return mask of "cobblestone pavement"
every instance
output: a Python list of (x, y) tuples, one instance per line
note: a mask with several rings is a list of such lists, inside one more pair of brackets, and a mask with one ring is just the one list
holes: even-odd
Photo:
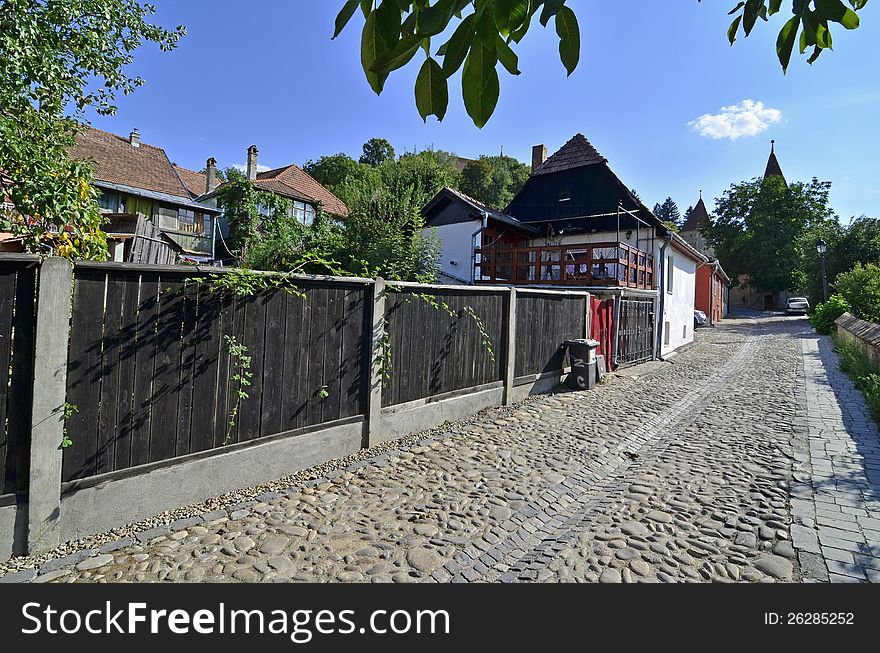
[(852, 389), (837, 370), (827, 343), (812, 336), (804, 319), (771, 318), (727, 320), (720, 328), (700, 330), (697, 343), (674, 356), (672, 362), (643, 375), (615, 376), (592, 391), (540, 397), (513, 408), (494, 409), (440, 436), (354, 466), (333, 477), (244, 504), (178, 522), (18, 572), (17, 579), (44, 582), (185, 581), (502, 582), (540, 581), (585, 582), (799, 581), (803, 579), (877, 579), (877, 435)]

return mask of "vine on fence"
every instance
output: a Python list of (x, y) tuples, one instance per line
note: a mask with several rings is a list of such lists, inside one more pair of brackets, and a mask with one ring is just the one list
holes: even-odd
[(222, 444), (227, 447), (231, 439), (232, 432), (236, 425), (240, 407), (242, 402), (250, 397), (246, 388), (252, 385), (253, 374), (250, 370), (252, 358), (248, 353), (248, 348), (244, 345), (239, 343), (234, 336), (225, 335), (226, 349), (232, 361), (236, 373), (230, 377), (233, 383), (237, 383), (236, 395), (236, 401), (229, 415), (226, 435)]
[(77, 405), (65, 402), (63, 409), (64, 426), (63, 430), (61, 443), (59, 445), (58, 449), (62, 450), (72, 446), (73, 442), (69, 435), (67, 424), (70, 419), (74, 415), (80, 411)]
[[(491, 360), (494, 364), (496, 360), (493, 342), (485, 324), (471, 306), (466, 306), (459, 311), (452, 308), (447, 302), (440, 300), (437, 296), (424, 293), (410, 292), (405, 301), (409, 302), (416, 299), (424, 302), (434, 309), (444, 312), (452, 318), (457, 319), (463, 315), (470, 317), (479, 331), (482, 345), (489, 355)], [(392, 364), (392, 349), (389, 334), (387, 328), (383, 330), (376, 356), (375, 363), (379, 368), (383, 389), (387, 388), (391, 380)], [(389, 283), (386, 287), (389, 291), (398, 293), (404, 291), (404, 287)]]

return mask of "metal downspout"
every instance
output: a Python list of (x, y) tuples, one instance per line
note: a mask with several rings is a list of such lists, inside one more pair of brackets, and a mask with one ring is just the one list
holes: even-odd
[(663, 332), (663, 328), (665, 312), (666, 286), (666, 266), (667, 264), (666, 251), (673, 239), (673, 233), (668, 231), (664, 238), (665, 241), (661, 248), (660, 253), (661, 266), (660, 271), (660, 291), (658, 316), (658, 320), (656, 328), (657, 334), (657, 343), (656, 360), (663, 360), (662, 354)]

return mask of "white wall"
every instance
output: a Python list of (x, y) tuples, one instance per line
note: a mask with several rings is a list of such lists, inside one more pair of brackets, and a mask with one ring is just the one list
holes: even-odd
[(442, 248), (439, 261), (439, 268), (441, 273), (462, 283), (471, 283), (473, 272), (473, 235), (481, 228), (482, 222), (478, 220), (468, 222), (452, 224), (429, 228), (440, 241)]
[[(663, 276), (664, 287), (659, 289), (665, 298), (664, 314), (661, 320), (661, 357), (694, 340), (694, 306), (696, 286), (696, 262), (670, 245), (666, 250), (666, 259), (662, 262), (666, 266), (671, 256), (673, 281), (672, 292), (667, 291), (669, 269), (667, 268)], [(666, 344), (666, 325), (669, 321), (669, 345)], [(659, 261), (660, 254), (658, 246), (656, 255)]]

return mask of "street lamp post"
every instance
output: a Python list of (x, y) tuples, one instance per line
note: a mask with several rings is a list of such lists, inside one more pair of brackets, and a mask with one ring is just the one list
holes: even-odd
[(826, 268), (826, 261), (825, 256), (827, 249), (827, 243), (822, 239), (818, 239), (816, 247), (821, 259), (821, 269), (823, 289), (823, 301), (828, 302), (828, 292)]

